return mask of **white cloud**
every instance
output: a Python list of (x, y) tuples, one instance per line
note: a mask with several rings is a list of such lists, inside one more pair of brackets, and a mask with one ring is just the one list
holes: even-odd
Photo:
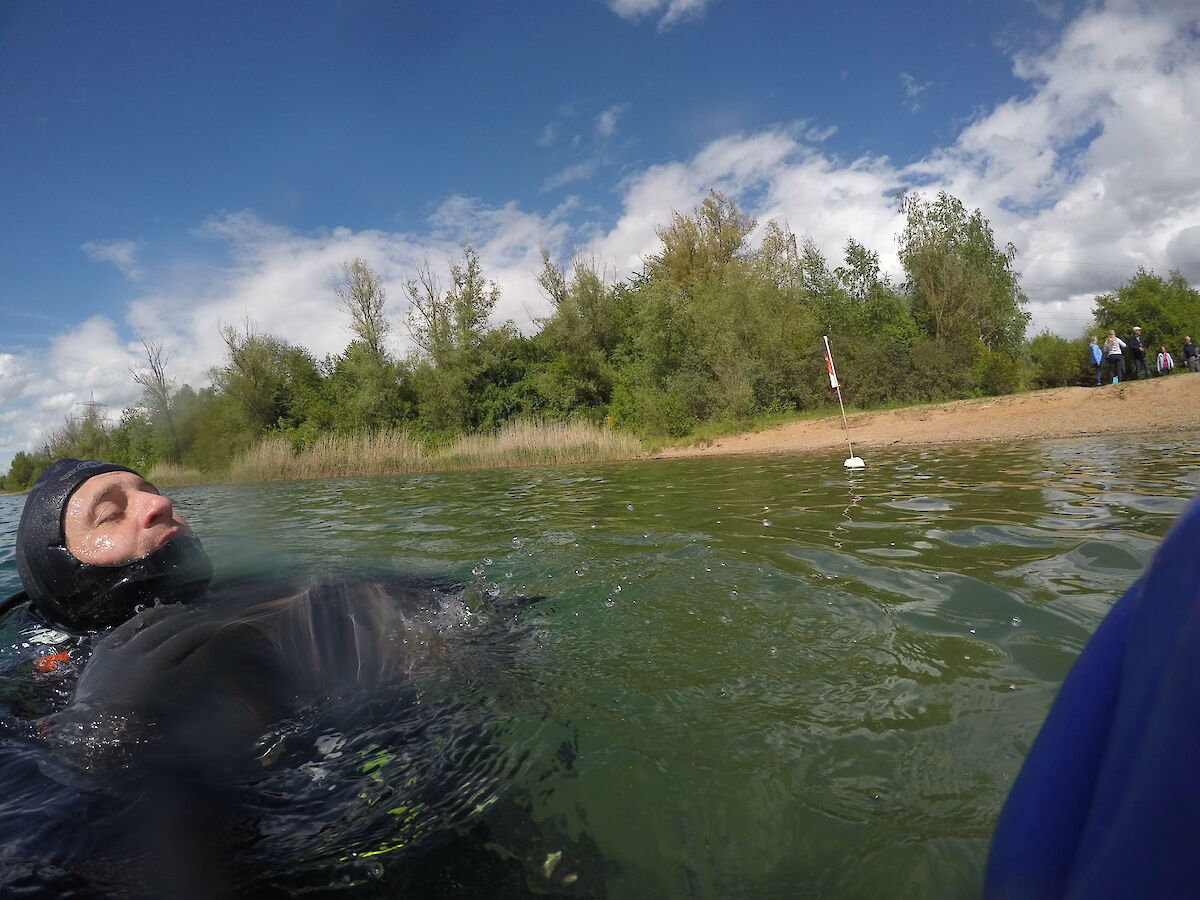
[(81, 248), (93, 261), (111, 263), (130, 279), (136, 281), (141, 277), (142, 272), (137, 263), (139, 244), (131, 240), (113, 240), (111, 241), (92, 241), (84, 243)]
[(621, 17), (632, 20), (661, 15), (658, 25), (660, 31), (665, 30), (688, 18), (695, 18), (703, 16), (708, 0), (609, 0), (609, 8)]
[(607, 139), (612, 137), (616, 131), (618, 119), (628, 107), (628, 104), (614, 104), (602, 112), (596, 117), (595, 126), (597, 134), (602, 138)]
[(586, 161), (568, 166), (547, 178), (543, 183), (542, 191), (550, 191), (569, 184), (591, 178), (595, 173), (600, 163), (597, 157)]
[(913, 76), (906, 72), (901, 72), (899, 77), (905, 94), (904, 106), (912, 112), (916, 112), (921, 108), (920, 97), (932, 84), (932, 82), (918, 82)]

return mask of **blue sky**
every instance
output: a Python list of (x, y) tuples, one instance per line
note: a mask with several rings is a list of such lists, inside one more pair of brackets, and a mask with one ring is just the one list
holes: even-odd
[(729, 192), (761, 222), (780, 218), (835, 259), (850, 235), (878, 251), (893, 272), (899, 219), (890, 194), (898, 188), (947, 189), (991, 217), (999, 239), (1016, 244), (1035, 323), (1075, 337), (1086, 324), (1091, 294), (1110, 289), (1142, 265), (1200, 280), (1200, 16), (1187, 2), (968, 2), (819, 4), (706, 0), (528, 0), (517, 3), (451, 2), (68, 2), (7, 0), (0, 13), (0, 465), (94, 398), (115, 415), (138, 398), (129, 374), (144, 338), (164, 341), (175, 378), (198, 386), (222, 355), (217, 325), (246, 320), (321, 354), (339, 351), (350, 339), (332, 291), (340, 261), (362, 255), (385, 275), (398, 352), (407, 349), (402, 284), (425, 259), (440, 267), (469, 239), (504, 292), (499, 314), (526, 328), (547, 309), (533, 282), (542, 246), (562, 261), (584, 252), (615, 279), (629, 274), (655, 246), (654, 225), (694, 206), (710, 186)]

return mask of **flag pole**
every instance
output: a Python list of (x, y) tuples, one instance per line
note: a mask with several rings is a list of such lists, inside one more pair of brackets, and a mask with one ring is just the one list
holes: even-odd
[(845, 468), (865, 468), (865, 462), (854, 454), (849, 434), (848, 423), (840, 390), (840, 382), (837, 376), (832, 359), (831, 349), (827, 335), (823, 335), (826, 352), (827, 367), (831, 388), (836, 391), (843, 420), (844, 430), (850, 456), (844, 462)]

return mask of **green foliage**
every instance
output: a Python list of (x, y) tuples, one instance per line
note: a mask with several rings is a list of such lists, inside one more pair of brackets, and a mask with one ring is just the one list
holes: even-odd
[(1071, 341), (1044, 331), (1029, 341), (1028, 352), (1030, 365), (1029, 376), (1030, 386), (1036, 388), (1049, 388), (1093, 383), (1089, 352), (1086, 343)]
[(360, 257), (342, 265), (343, 281), (335, 289), (341, 307), (350, 317), (352, 331), (380, 363), (387, 361), (385, 341), (391, 327), (384, 313), (386, 294), (379, 274)]
[(1019, 351), (1030, 315), (1023, 309), (1027, 301), (1019, 286), (1019, 276), (1011, 266), (1017, 252), (1011, 243), (998, 250), (989, 223), (977, 209), (968, 215), (961, 201), (943, 192), (935, 200), (926, 202), (919, 194), (909, 194), (905, 199), (906, 226), (899, 240), (900, 258), (908, 277), (915, 318), (933, 340), (966, 347), (981, 341), (989, 350), (1014, 355)]
[(655, 230), (663, 245), (662, 250), (647, 261), (646, 274), (652, 279), (663, 278), (684, 290), (699, 280), (721, 277), (743, 250), (745, 239), (758, 223), (739, 212), (734, 201), (717, 190), (711, 190), (691, 217), (675, 211), (671, 224)]
[(997, 396), (1012, 393), (1020, 389), (1021, 368), (1019, 359), (992, 349), (981, 342), (977, 347), (976, 355), (971, 371), (972, 378), (980, 393), (986, 396)]
[[(1012, 392), (1021, 388), (1085, 383), (1090, 376), (1085, 346), (1044, 332), (1025, 344), (1026, 313), (1011, 246), (998, 249), (988, 221), (945, 193), (930, 201), (910, 195), (899, 249), (907, 281), (896, 287), (881, 270), (879, 255), (850, 237), (838, 265), (775, 221), (766, 223), (758, 246), (747, 244), (756, 225), (730, 198), (712, 191), (691, 214), (677, 213), (657, 232), (662, 242), (639, 275), (611, 284), (584, 258), (560, 269), (545, 252), (537, 282), (552, 306), (536, 334), (525, 337), (510, 323), (491, 323), (500, 296), (470, 245), (450, 267), (445, 283), (426, 266), (405, 284), (409, 331), (417, 350), (403, 362), (388, 355), (386, 301), (380, 277), (360, 258), (345, 264), (336, 292), (356, 339), (318, 364), (309, 352), (249, 326), (222, 328), (227, 357), (211, 371), (211, 387), (174, 389), (160, 344), (145, 341), (145, 362), (130, 372), (143, 396), (112, 426), (93, 409), (64, 423), (36, 453), (18, 452), (2, 485), (9, 490), (25, 490), (56, 455), (108, 458), (146, 472), (164, 463), (225, 477), (233, 463), (270, 450), (296, 471), (296, 460), (352, 457), (361, 438), (402, 431), (430, 449), (454, 444), (463, 434), (500, 432), (516, 419), (555, 423), (604, 423), (658, 439), (725, 430), (780, 415), (815, 414), (837, 406), (826, 379), (822, 334), (830, 337), (846, 403), (860, 408)], [(1124, 335), (1141, 324), (1152, 348), (1165, 343), (1175, 352), (1196, 320), (1200, 297), (1176, 272), (1166, 279), (1139, 269), (1127, 283), (1096, 299), (1096, 324)]]
[(1167, 279), (1139, 267), (1133, 276), (1113, 292), (1096, 296), (1093, 314), (1098, 328), (1104, 335), (1110, 328), (1126, 340), (1135, 325), (1141, 327), (1149, 346), (1153, 349), (1165, 344), (1173, 353), (1178, 353), (1185, 336), (1191, 336), (1195, 342), (1200, 337), (1194, 334), (1200, 314), (1200, 291), (1194, 290), (1178, 271), (1172, 271)]

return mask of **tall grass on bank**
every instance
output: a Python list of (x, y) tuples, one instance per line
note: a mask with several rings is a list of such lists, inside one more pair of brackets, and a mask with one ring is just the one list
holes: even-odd
[(431, 460), (423, 447), (402, 429), (390, 429), (377, 432), (352, 435), (323, 435), (307, 450), (295, 454), (288, 441), (282, 438), (266, 438), (250, 451), (235, 460), (230, 469), (229, 480), (236, 482), (268, 481), (394, 474), (431, 469)]
[(514, 420), (502, 427), (497, 433), (465, 436), (439, 453), (433, 461), (436, 469), (458, 469), (491, 468), (595, 462), (633, 459), (641, 455), (640, 441), (631, 434), (617, 432), (584, 422), (554, 422)]
[(146, 480), (158, 487), (187, 486), (207, 483), (213, 480), (196, 469), (171, 463), (161, 462), (154, 465), (152, 469), (146, 474)]

